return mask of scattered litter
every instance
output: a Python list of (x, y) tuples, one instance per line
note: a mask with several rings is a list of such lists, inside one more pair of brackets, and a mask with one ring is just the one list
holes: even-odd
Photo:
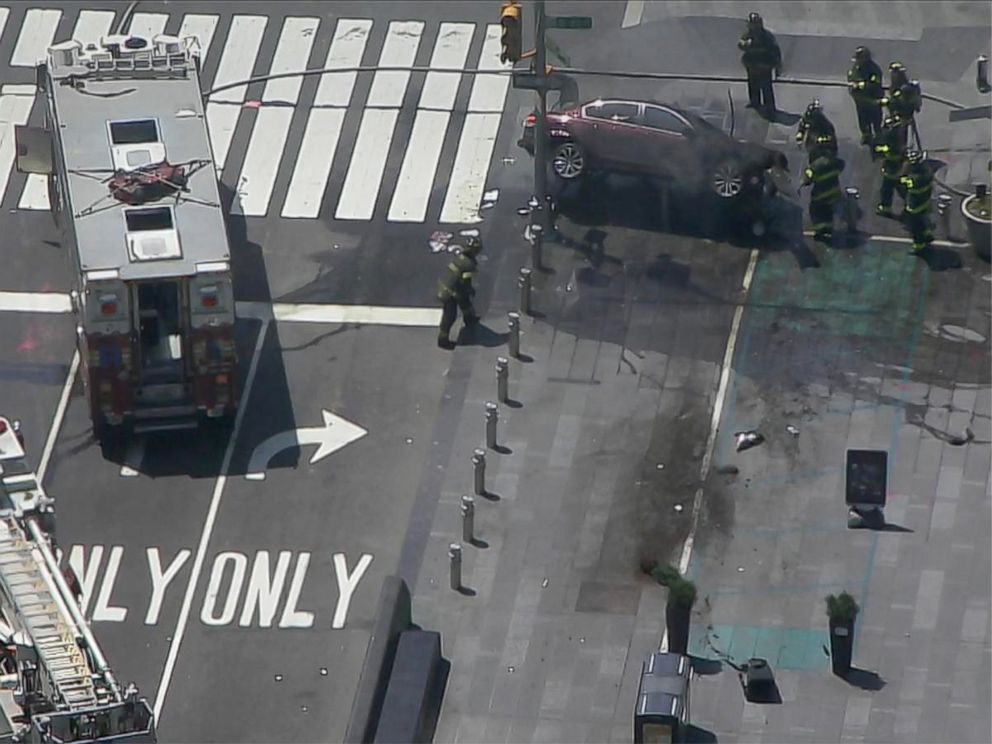
[(523, 206), (525, 207), (519, 207), (516, 211), (519, 216), (528, 216), (531, 211), (529, 207)]
[(744, 567), (740, 566), (737, 569), (738, 572), (744, 572)]
[(656, 465), (656, 469), (660, 470), (664, 470), (665, 466), (663, 463), (659, 463)]
[(973, 440), (974, 438), (974, 432), (967, 426), (961, 436), (951, 436), (948, 441), (952, 445), (957, 446), (961, 446)]
[(730, 475), (735, 475), (739, 473), (739, 468), (734, 465), (724, 465), (716, 468), (716, 472), (719, 474)]
[(283, 681), (283, 675), (281, 674), (275, 674), (274, 678), (276, 682), (280, 682)]
[(495, 206), (495, 202), (483, 202), (480, 207), (480, 211), (484, 211), (490, 209), (491, 209)]
[(498, 200), (499, 194), (499, 189), (495, 189), (484, 192), (482, 199), (483, 202), (494, 202)]
[(516, 159), (517, 158), (511, 157), (503, 157), (501, 162), (505, 165), (511, 165), (515, 163)]
[(257, 109), (262, 106), (262, 102), (259, 100), (249, 100), (244, 102), (243, 107), (246, 108), (253, 108)]
[(432, 252), (437, 253), (441, 252), (447, 248), (453, 236), (451, 232), (435, 231), (430, 235), (429, 244)]
[(303, 713), (307, 713), (308, 711), (308, 707), (305, 705), (301, 705), (301, 710)]
[(507, 669), (508, 673), (512, 674), (513, 673), (515, 672), (515, 667), (513, 666), (508, 666)]
[(579, 639), (579, 643), (582, 644), (586, 643), (585, 642), (585, 638), (584, 637), (580, 637)]
[(328, 674), (328, 669), (325, 667), (321, 667), (319, 671), (321, 676), (327, 676)]
[(798, 436), (799, 432), (798, 428), (790, 424), (786, 426), (786, 431), (793, 436)]
[(755, 430), (748, 430), (750, 431), (735, 432), (736, 450), (740, 452), (761, 444), (764, 440), (763, 436)]
[(406, 437), (405, 440), (406, 444), (412, 444), (414, 440), (413, 439), (412, 437)]
[(549, 584), (549, 579), (545, 578), (542, 582), (542, 588), (546, 588)]
[(674, 510), (679, 513), (683, 512), (683, 507), (681, 504), (677, 504), (674, 506)]
[(480, 234), (478, 229), (474, 228), (470, 228), (459, 231), (459, 237), (479, 237)]

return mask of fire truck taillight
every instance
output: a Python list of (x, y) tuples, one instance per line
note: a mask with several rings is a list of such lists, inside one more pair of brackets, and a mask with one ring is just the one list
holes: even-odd
[(207, 308), (215, 307), (219, 304), (218, 287), (215, 285), (199, 288), (201, 306)]
[(100, 310), (101, 314), (105, 316), (112, 316), (117, 314), (118, 310), (118, 298), (116, 294), (104, 294), (99, 296)]

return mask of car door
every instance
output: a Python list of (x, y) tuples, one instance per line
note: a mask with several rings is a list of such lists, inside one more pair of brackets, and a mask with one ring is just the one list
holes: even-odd
[(686, 119), (671, 109), (659, 105), (645, 104), (641, 122), (645, 134), (643, 140), (644, 145), (643, 154), (652, 174), (673, 177), (682, 174), (695, 167), (695, 160), (692, 156), (693, 140), (693, 128)]
[(585, 124), (586, 142), (581, 142), (600, 166), (607, 169), (628, 170), (637, 162), (638, 121), (640, 116), (640, 105), (634, 102), (624, 101), (596, 101), (584, 107), (583, 114)]

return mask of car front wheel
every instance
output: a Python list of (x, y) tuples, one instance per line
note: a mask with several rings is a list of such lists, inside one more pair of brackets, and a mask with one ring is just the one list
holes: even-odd
[(739, 164), (732, 161), (723, 161), (716, 165), (711, 176), (711, 190), (722, 199), (732, 199), (739, 196), (745, 187), (743, 170)]
[(580, 177), (586, 170), (587, 163), (585, 155), (580, 146), (575, 141), (565, 141), (555, 146), (552, 155), (552, 169), (557, 176), (564, 180), (573, 180)]

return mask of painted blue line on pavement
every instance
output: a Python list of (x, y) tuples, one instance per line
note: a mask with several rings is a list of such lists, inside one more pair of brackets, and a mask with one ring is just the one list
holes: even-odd
[(830, 663), (822, 648), (828, 645), (828, 631), (823, 629), (812, 630), (808, 629), (738, 625), (715, 625), (705, 628), (692, 628), (687, 650), (690, 655), (698, 658), (723, 661), (729, 660), (741, 666), (751, 658), (764, 658), (770, 663), (773, 669), (812, 670), (824, 668)]
[(704, 593), (710, 596), (725, 596), (745, 594), (756, 595), (785, 594), (789, 593), (802, 594), (825, 589), (846, 588), (854, 588), (862, 584), (857, 581), (838, 581), (836, 582), (813, 582), (806, 584), (798, 584), (779, 586), (717, 587), (713, 589), (707, 589)]

